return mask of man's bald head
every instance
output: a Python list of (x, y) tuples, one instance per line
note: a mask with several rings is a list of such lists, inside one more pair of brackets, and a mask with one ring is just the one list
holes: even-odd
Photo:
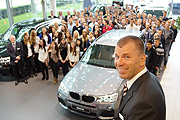
[(132, 35), (121, 38), (117, 43), (117, 47), (118, 46), (121, 48), (125, 45), (131, 42), (134, 43), (135, 47), (136, 46), (139, 53), (139, 55), (144, 54), (145, 50), (145, 48), (143, 40), (142, 41), (139, 37), (135, 36), (130, 36)]

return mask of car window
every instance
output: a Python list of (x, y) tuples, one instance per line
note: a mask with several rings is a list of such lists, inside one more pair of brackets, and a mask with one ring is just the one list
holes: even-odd
[(82, 61), (87, 63), (88, 64), (89, 64), (102, 67), (109, 68), (115, 68), (114, 61), (114, 51), (115, 47), (114, 46), (102, 45), (98, 44), (94, 44), (91, 46), (90, 47), (85, 54), (82, 59)]

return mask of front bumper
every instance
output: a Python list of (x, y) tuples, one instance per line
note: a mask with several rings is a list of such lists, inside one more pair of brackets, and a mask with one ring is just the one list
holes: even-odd
[(72, 98), (68, 95), (63, 94), (63, 93), (59, 92), (58, 95), (58, 99), (59, 103), (64, 109), (68, 109), (72, 112), (83, 116), (92, 118), (107, 119), (111, 119), (116, 118), (119, 112), (119, 106), (120, 102), (119, 98), (116, 102), (110, 103), (100, 103), (96, 101), (92, 103), (90, 103), (84, 102), (80, 100), (76, 100)]
[(12, 71), (10, 63), (10, 57), (1, 57), (0, 60), (0, 74), (4, 74), (2, 75), (6, 74), (4, 75), (11, 74), (12, 74)]

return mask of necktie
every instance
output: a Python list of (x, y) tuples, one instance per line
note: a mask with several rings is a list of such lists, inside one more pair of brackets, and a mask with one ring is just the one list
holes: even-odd
[(15, 43), (13, 43), (14, 52), (16, 50)]
[(124, 100), (124, 96), (125, 97), (128, 90), (127, 83), (127, 81), (124, 86), (123, 91), (122, 97)]

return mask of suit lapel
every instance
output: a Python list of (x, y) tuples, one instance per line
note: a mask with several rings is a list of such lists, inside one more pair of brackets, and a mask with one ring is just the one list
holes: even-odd
[(146, 73), (145, 73), (140, 77), (136, 80), (127, 92), (126, 96), (124, 98), (121, 102), (119, 110), (121, 112), (126, 104), (133, 96), (135, 91), (137, 91), (141, 84), (148, 78), (150, 74), (148, 70)]

